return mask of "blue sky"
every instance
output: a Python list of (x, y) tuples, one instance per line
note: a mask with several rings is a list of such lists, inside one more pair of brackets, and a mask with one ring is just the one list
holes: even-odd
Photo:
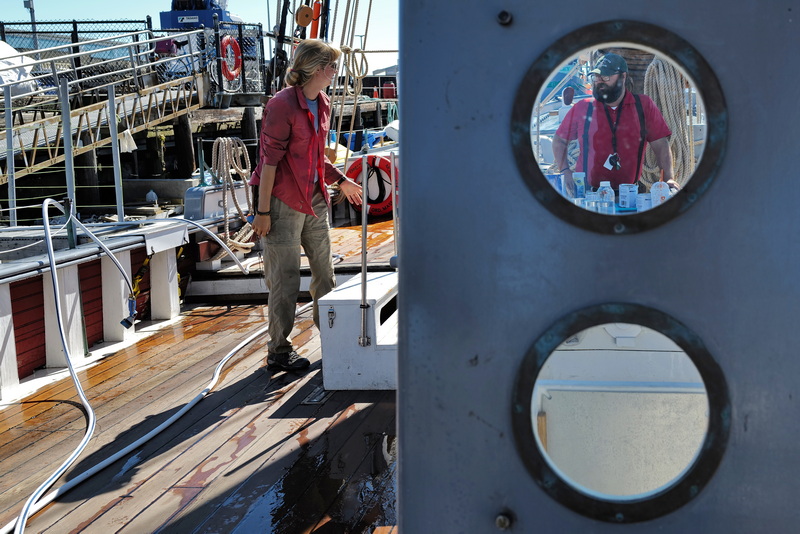
[[(172, 0), (136, 0), (132, 2), (120, 0), (33, 0), (36, 21), (85, 20), (120, 20), (125, 19), (144, 20), (148, 15), (152, 16), (154, 28), (158, 29), (160, 25), (159, 13), (170, 8)], [(367, 35), (366, 50), (398, 50), (398, 0), (373, 0), (371, 20)], [(249, 23), (263, 23), (265, 30), (276, 24), (276, 13), (281, 0), (228, 0), (228, 10)], [(30, 12), (23, 6), (23, 0), (2, 0), (4, 5), (0, 19), (5, 22), (30, 21)], [(368, 58), (370, 71), (381, 68), (397, 64), (396, 54), (370, 54)], [(361, 0), (356, 35), (365, 33), (368, 1)], [(334, 41), (338, 44), (341, 38), (341, 17), (344, 11), (343, 5), (340, 9)]]

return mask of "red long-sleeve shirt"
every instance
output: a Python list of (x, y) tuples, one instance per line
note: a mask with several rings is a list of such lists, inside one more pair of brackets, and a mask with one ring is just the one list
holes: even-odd
[(313, 215), (312, 202), (315, 172), (321, 177), (318, 183), (325, 198), (329, 201), (326, 184), (333, 184), (343, 176), (342, 172), (331, 164), (324, 154), (328, 136), (331, 110), (329, 97), (323, 92), (317, 97), (319, 128), (315, 131), (313, 114), (310, 110), (301, 86), (290, 86), (280, 91), (267, 102), (262, 118), (259, 146), (259, 161), (251, 175), (250, 184), (258, 185), (263, 164), (276, 166), (276, 174), (272, 194), (296, 211)]

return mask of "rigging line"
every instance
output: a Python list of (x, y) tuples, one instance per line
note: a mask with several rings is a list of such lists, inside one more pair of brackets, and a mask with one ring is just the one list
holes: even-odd
[(361, 45), (362, 51), (367, 49), (367, 38), (370, 25), (371, 15), (373, 0), (369, 0), (369, 2), (366, 20), (365, 26), (362, 47)]
[(339, 1), (340, 0), (336, 0), (335, 4), (333, 21), (331, 25), (330, 26), (330, 31), (331, 41), (334, 42), (335, 40), (335, 32), (338, 15)]
[(350, 43), (350, 47), (354, 49), (354, 44), (357, 20), (358, 15), (358, 11), (360, 0), (355, 0), (352, 13), (349, 19), (350, 21), (349, 35)]
[[(235, 206), (240, 218), (244, 223), (243, 227), (232, 238), (230, 231), (230, 218), (225, 216), (224, 227), (226, 243), (231, 247), (240, 250), (248, 251), (256, 245), (251, 240), (253, 233), (253, 228), (240, 207), (236, 193), (236, 186), (230, 173), (231, 167), (239, 175), (245, 185), (245, 193), (249, 212), (253, 213), (253, 204), (250, 194), (250, 188), (246, 185), (250, 170), (250, 164), (249, 155), (243, 142), (237, 138), (218, 138), (213, 145), (212, 156), (212, 170), (223, 184), (222, 198), (223, 204), (223, 213), (228, 214), (228, 190), (230, 190)], [(222, 248), (211, 260), (216, 260), (224, 257), (228, 252)], [(245, 160), (242, 164), (234, 157), (234, 153)]]
[[(654, 57), (645, 74), (644, 92), (651, 97), (661, 111), (664, 118), (673, 133), (669, 141), (670, 149), (673, 155), (673, 164), (674, 178), (679, 184), (683, 185), (693, 172), (695, 165), (693, 154), (692, 129), (687, 126), (687, 111), (683, 88), (685, 80), (679, 71), (667, 62)], [(652, 149), (648, 148), (645, 157), (642, 175), (643, 181), (648, 187), (659, 180), (659, 168)], [(692, 110), (688, 109), (688, 115), (692, 116)]]

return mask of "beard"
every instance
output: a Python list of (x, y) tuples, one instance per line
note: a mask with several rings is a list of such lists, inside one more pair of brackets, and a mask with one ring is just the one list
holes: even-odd
[(623, 76), (620, 75), (616, 83), (612, 87), (604, 83), (596, 84), (593, 88), (592, 93), (595, 99), (606, 104), (614, 102), (621, 97), (624, 86)]

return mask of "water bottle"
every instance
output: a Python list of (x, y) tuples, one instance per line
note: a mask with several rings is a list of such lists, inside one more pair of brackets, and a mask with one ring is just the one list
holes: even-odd
[(599, 193), (601, 201), (609, 201), (613, 204), (615, 201), (615, 194), (610, 184), (610, 181), (601, 181), (600, 186), (597, 192)]
[(599, 196), (598, 211), (605, 214), (611, 214), (614, 212), (615, 194), (610, 184), (610, 181), (601, 181), (600, 186), (597, 192)]

